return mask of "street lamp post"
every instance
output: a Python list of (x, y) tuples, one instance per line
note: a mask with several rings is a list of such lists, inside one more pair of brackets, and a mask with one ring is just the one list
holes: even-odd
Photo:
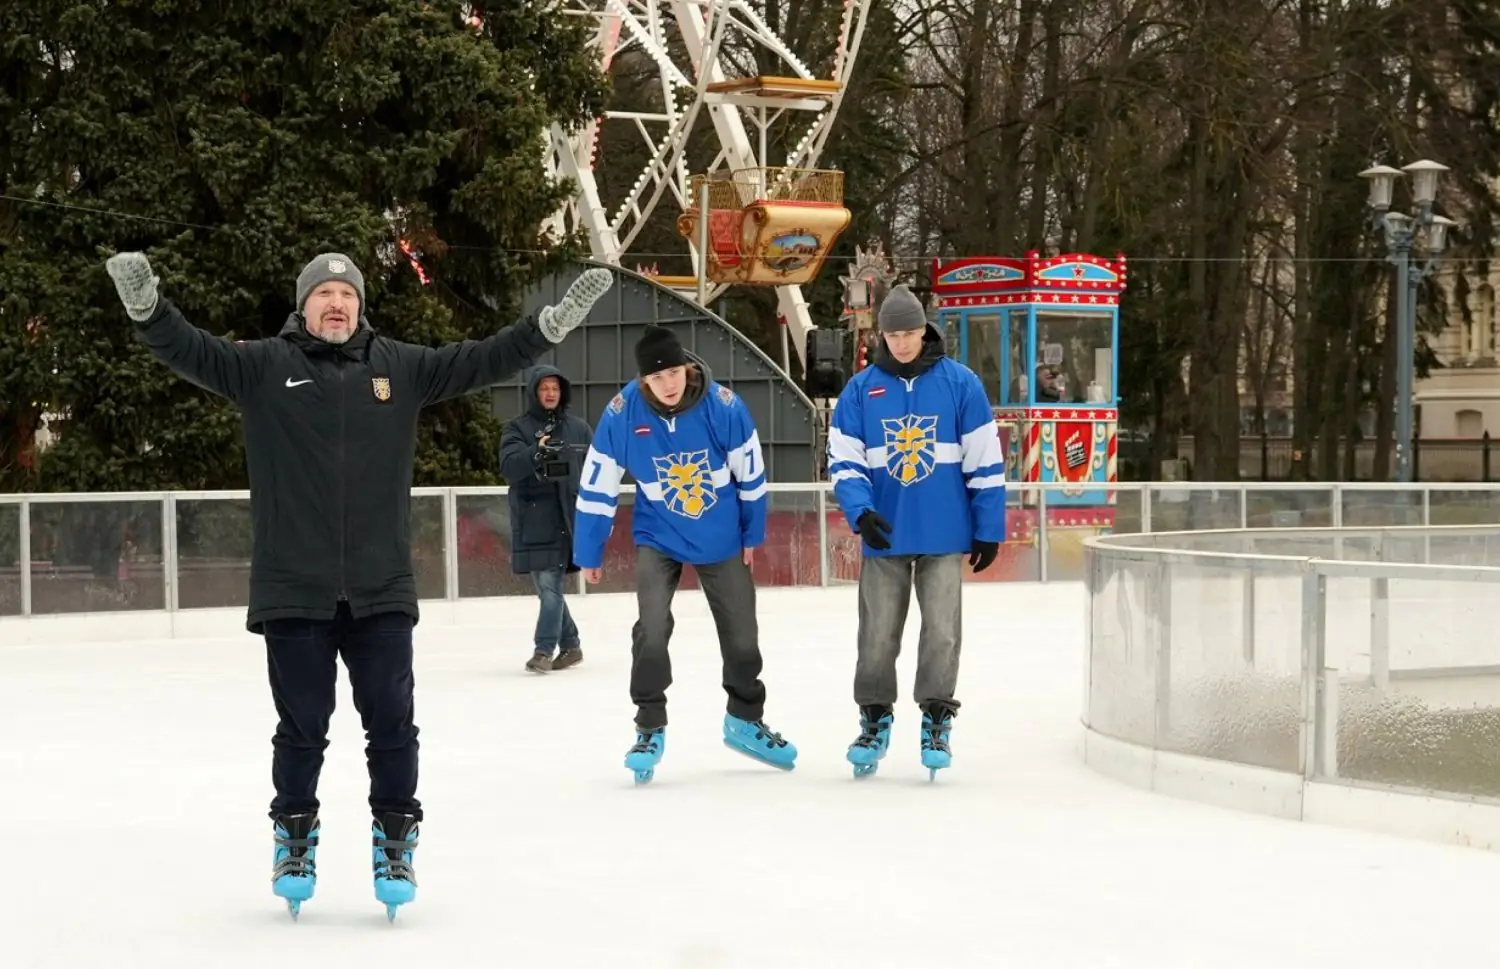
[[(1416, 296), (1420, 282), (1434, 271), (1447, 244), (1447, 230), (1458, 223), (1433, 212), (1439, 176), (1449, 168), (1432, 160), (1419, 160), (1400, 169), (1378, 164), (1358, 174), (1369, 182), (1369, 203), (1374, 227), (1382, 231), (1396, 279), (1396, 360), (1397, 372), (1395, 449), (1398, 481), (1411, 482), (1412, 474)], [(1411, 195), (1416, 207), (1415, 217), (1391, 210), (1395, 182), (1405, 174), (1411, 174)], [(1413, 257), (1414, 248), (1423, 251), (1427, 259), (1419, 266)]]

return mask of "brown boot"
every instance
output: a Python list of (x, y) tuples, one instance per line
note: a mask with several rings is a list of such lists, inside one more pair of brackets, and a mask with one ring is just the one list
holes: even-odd
[(570, 649), (562, 650), (551, 663), (551, 670), (563, 670), (577, 665), (583, 661), (583, 654), (581, 648), (575, 647)]
[(555, 668), (552, 658), (546, 654), (534, 653), (525, 665), (525, 670), (536, 673), (546, 673)]

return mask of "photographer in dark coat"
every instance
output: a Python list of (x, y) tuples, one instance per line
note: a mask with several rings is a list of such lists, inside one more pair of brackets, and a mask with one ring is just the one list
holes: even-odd
[(527, 385), (528, 410), (507, 424), (500, 445), (500, 471), (509, 486), (509, 506), (512, 536), (512, 567), (517, 574), (529, 574), (541, 603), (534, 636), (534, 651), (524, 668), (539, 673), (570, 668), (582, 661), (579, 632), (565, 601), (566, 577), (579, 571), (572, 561), (574, 509), (578, 494), (583, 459), (594, 437), (588, 422), (568, 413), (572, 388), (566, 376), (554, 366), (536, 366)]

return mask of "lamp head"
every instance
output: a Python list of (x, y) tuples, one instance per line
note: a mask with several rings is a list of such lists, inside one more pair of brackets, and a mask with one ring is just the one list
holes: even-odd
[(1431, 205), (1436, 199), (1438, 179), (1441, 173), (1449, 171), (1448, 167), (1434, 161), (1423, 159), (1404, 166), (1403, 170), (1412, 176), (1412, 193), (1414, 201), (1421, 206)]
[(1434, 254), (1443, 252), (1448, 244), (1447, 234), (1450, 229), (1456, 227), (1458, 223), (1444, 216), (1435, 215), (1426, 230), (1426, 241), (1428, 250)]
[(1368, 205), (1377, 212), (1383, 213), (1391, 208), (1395, 181), (1403, 175), (1402, 171), (1386, 165), (1375, 165), (1359, 173), (1359, 177), (1369, 181), (1369, 190)]

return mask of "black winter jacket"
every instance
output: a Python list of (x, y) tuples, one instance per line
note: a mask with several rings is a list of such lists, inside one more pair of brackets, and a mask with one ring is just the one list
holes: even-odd
[(486, 338), (431, 348), (378, 336), (362, 316), (357, 333), (342, 345), (327, 344), (306, 333), (301, 315), (294, 313), (276, 338), (233, 343), (192, 326), (172, 303), (163, 297), (152, 317), (136, 326), (139, 337), (164, 364), (196, 385), (232, 400), (240, 409), (249, 478), (253, 540), (247, 629), (259, 634), (267, 620), (278, 618), (332, 618), (343, 599), (356, 618), (393, 610), (419, 618), (410, 546), (409, 510), (418, 414), (423, 406), (477, 391), (519, 372), (553, 347), (531, 317)]
[[(512, 570), (520, 574), (562, 567), (571, 573), (579, 571), (572, 561), (573, 524), (583, 462), (594, 435), (587, 421), (570, 414), (571, 384), (565, 375), (556, 368), (544, 364), (534, 369), (527, 386), (528, 410), (508, 423), (502, 436), (499, 459), (501, 473), (509, 486), (508, 500), (511, 525)], [(568, 445), (569, 477), (564, 481), (539, 478), (535, 461), (538, 438), (550, 428), (550, 442)], [(545, 411), (535, 393), (542, 378), (557, 377), (561, 386), (561, 397), (556, 411)]]

